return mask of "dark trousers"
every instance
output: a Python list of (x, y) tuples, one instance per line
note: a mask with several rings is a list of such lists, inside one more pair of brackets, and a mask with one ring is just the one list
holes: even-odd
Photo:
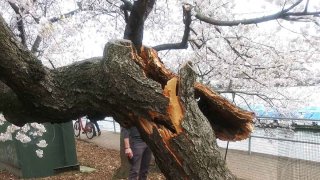
[(144, 143), (140, 143), (131, 145), (131, 148), (133, 152), (133, 156), (129, 161), (131, 165), (130, 171), (129, 174), (129, 180), (146, 180), (149, 169), (150, 161), (151, 161), (152, 153), (148, 146), (143, 142)]
[[(96, 120), (90, 120), (96, 127), (97, 131), (100, 132), (100, 129), (98, 124)], [(95, 131), (94, 132), (95, 134)]]

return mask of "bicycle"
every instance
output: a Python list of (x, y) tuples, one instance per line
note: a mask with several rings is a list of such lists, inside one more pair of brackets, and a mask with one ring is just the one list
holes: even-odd
[(88, 139), (92, 139), (94, 136), (95, 129), (94, 128), (94, 124), (91, 122), (87, 120), (86, 119), (86, 123), (87, 124), (83, 125), (81, 118), (78, 118), (75, 122), (73, 128), (74, 126), (74, 131), (75, 137), (79, 137), (80, 135), (81, 130), (82, 130), (84, 134), (85, 133)]

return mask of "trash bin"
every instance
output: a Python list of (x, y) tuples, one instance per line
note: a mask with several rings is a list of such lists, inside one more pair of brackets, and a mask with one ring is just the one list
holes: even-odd
[[(41, 148), (43, 151), (43, 157), (39, 158), (36, 153), (36, 150), (40, 148), (36, 145), (39, 140), (33, 140), (28, 143), (22, 143), (13, 137), (13, 141), (0, 142), (0, 169), (5, 169), (14, 174), (22, 178), (33, 178), (49, 176), (53, 175), (59, 172), (71, 170), (79, 170), (79, 165), (77, 160), (75, 142), (73, 127), (73, 122), (69, 122), (65, 123), (57, 124), (46, 123), (44, 124), (46, 131), (40, 139), (45, 139), (48, 145), (44, 148)], [(6, 130), (6, 126), (2, 125), (0, 128), (0, 132), (4, 132)]]

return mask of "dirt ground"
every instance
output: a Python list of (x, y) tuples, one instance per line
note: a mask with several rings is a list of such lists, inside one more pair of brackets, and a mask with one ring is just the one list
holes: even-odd
[[(117, 169), (120, 165), (120, 153), (115, 150), (111, 150), (104, 148), (98, 146), (92, 143), (84, 142), (86, 141), (76, 140), (77, 151), (78, 161), (81, 166), (86, 166), (97, 169), (96, 171), (89, 173), (82, 173), (78, 171), (73, 171), (62, 173), (57, 175), (44, 178), (36, 178), (39, 180), (107, 180), (112, 179), (112, 175)], [(164, 176), (158, 171), (153, 168), (150, 173), (148, 179), (151, 180), (165, 180)], [(0, 171), (0, 180), (15, 180), (19, 179), (19, 178), (10, 173), (6, 171)]]

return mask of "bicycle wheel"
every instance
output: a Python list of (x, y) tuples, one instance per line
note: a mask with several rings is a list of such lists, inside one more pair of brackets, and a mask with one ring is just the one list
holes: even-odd
[(85, 128), (86, 135), (88, 139), (92, 139), (93, 138), (95, 129), (94, 128), (94, 124), (90, 122), (87, 122)]
[(74, 133), (75, 137), (79, 137), (80, 133), (81, 130), (79, 121), (76, 121), (74, 124), (73, 129), (74, 127)]

